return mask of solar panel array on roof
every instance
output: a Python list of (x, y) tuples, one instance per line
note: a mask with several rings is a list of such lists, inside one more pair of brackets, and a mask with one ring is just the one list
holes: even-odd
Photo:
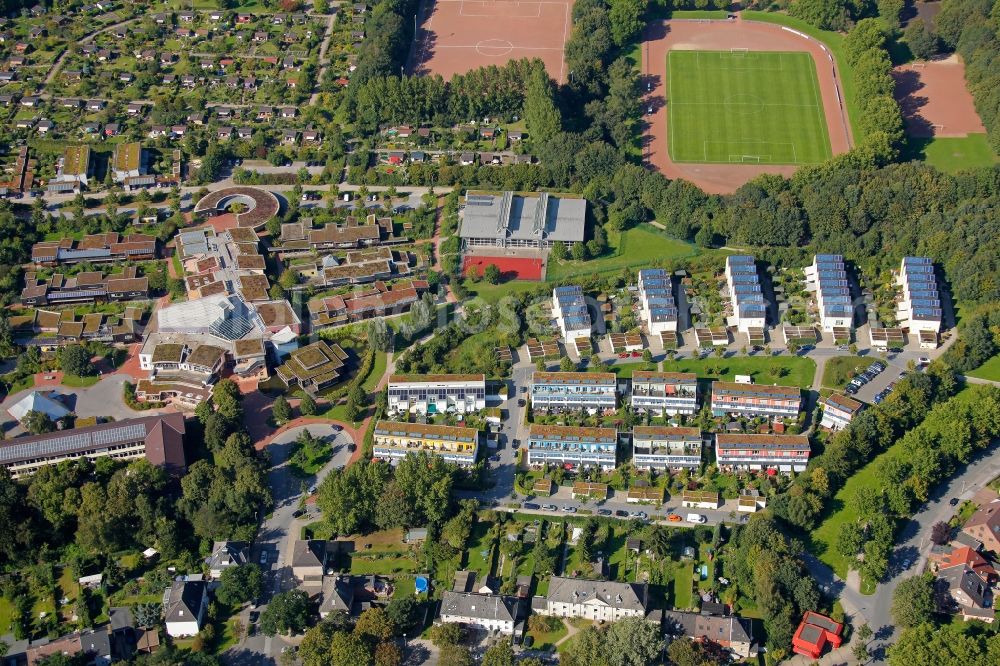
[(13, 443), (0, 446), (0, 462), (5, 462), (29, 458), (44, 458), (63, 453), (102, 447), (139, 440), (146, 436), (146, 424), (130, 424), (121, 427), (95, 431), (90, 433), (80, 433), (51, 438), (44, 441), (23, 444)]
[(833, 326), (840, 326), (844, 323), (836, 320), (847, 320), (853, 325), (853, 304), (850, 285), (842, 255), (833, 255), (821, 254), (815, 256), (813, 267), (817, 284), (817, 303), (824, 330), (831, 330)]
[(733, 255), (727, 258), (727, 275), (733, 312), (740, 320), (759, 319), (766, 317), (766, 306), (756, 269), (754, 257), (747, 255)]
[(209, 327), (210, 333), (224, 339), (232, 341), (241, 338), (253, 329), (253, 324), (246, 318), (239, 315), (229, 317), (221, 317), (214, 322)]

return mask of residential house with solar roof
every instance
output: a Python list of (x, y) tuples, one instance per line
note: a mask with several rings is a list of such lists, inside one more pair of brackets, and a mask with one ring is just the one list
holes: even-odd
[(941, 305), (940, 293), (932, 260), (927, 257), (903, 257), (896, 281), (901, 291), (901, 297), (898, 302), (896, 315), (901, 327), (913, 333), (928, 332), (936, 334), (941, 330), (943, 311)]
[(144, 457), (152, 464), (164, 468), (172, 474), (181, 474), (185, 469), (183, 438), (185, 431), (184, 417), (179, 412), (131, 419), (85, 427), (11, 439), (0, 443), (0, 467), (6, 468), (14, 479), (28, 476), (40, 468), (72, 459), (110, 457), (127, 460)]
[(535, 371), (532, 375), (529, 391), (532, 409), (557, 411), (584, 410), (592, 414), (614, 411), (617, 405), (617, 376), (613, 373), (581, 372), (543, 372)]
[(405, 423), (385, 420), (381, 420), (375, 426), (374, 437), (373, 457), (389, 461), (398, 461), (410, 454), (424, 452), (441, 457), (447, 462), (467, 467), (475, 464), (478, 451), (479, 432), (474, 428), (429, 424)]
[(763, 295), (754, 257), (747, 255), (732, 255), (726, 258), (725, 274), (732, 312), (729, 325), (734, 325), (741, 332), (748, 333), (751, 328), (760, 329), (765, 328), (767, 308)]
[(664, 269), (641, 269), (638, 274), (638, 289), (640, 309), (640, 315), (645, 325), (648, 334), (655, 336), (665, 332), (676, 332), (678, 325), (678, 310), (673, 293), (672, 280), (669, 272)]
[(476, 412), (486, 407), (486, 390), (485, 375), (479, 374), (429, 374), (427, 375), (390, 375), (388, 383), (388, 412), (393, 413), (405, 413), (432, 414)]
[(552, 312), (564, 341), (568, 344), (572, 344), (577, 338), (590, 338), (592, 322), (582, 288), (574, 285), (553, 288), (552, 305)]
[(494, 194), (471, 191), (467, 194), (462, 215), (460, 234), (464, 247), (488, 247), (497, 248), (512, 247), (548, 249), (556, 242), (562, 242), (568, 247), (584, 241), (586, 223), (587, 201), (583, 198), (567, 195), (555, 195), (544, 192), (520, 194), (509, 192)]
[(805, 470), (811, 453), (811, 448), (808, 437), (804, 435), (732, 434), (715, 434), (715, 444), (716, 462), (721, 470), (775, 470), (779, 472), (799, 472)]
[(677, 471), (683, 469), (696, 470), (701, 465), (702, 459), (703, 441), (700, 429), (691, 427), (639, 426), (635, 426), (632, 431), (632, 463), (639, 470), (664, 470)]
[(630, 399), (632, 408), (636, 413), (643, 414), (647, 413), (658, 416), (683, 414), (684, 415), (693, 415), (698, 410), (697, 390), (697, 375), (693, 373), (661, 372), (650, 371), (635, 371), (632, 377)]
[(850, 282), (846, 270), (846, 266), (842, 255), (816, 254), (812, 264), (804, 270), (808, 289), (814, 292), (821, 326), (824, 331), (831, 332), (836, 328), (853, 328), (853, 305)]
[(613, 428), (602, 428), (544, 425), (533, 424), (530, 428), (527, 449), (527, 464), (531, 466), (556, 465), (568, 468), (594, 467), (607, 471), (615, 468), (617, 461), (617, 448), (618, 440), (617, 431)]

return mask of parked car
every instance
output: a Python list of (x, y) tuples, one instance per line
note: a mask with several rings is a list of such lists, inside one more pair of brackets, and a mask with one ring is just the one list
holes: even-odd
[(959, 504), (959, 499), (957, 498), (951, 498), (949, 501), (949, 505), (953, 507)]
[(682, 518), (678, 515), (674, 514), (672, 514), (668, 516), (668, 520), (671, 522), (681, 522)]
[(293, 518), (298, 518), (305, 514), (305, 510), (303, 509), (297, 509), (297, 510), (293, 512)]
[(518, 402), (518, 406), (521, 407), (525, 407), (526, 405), (526, 401), (523, 399), (519, 399)]
[(602, 516), (610, 516), (612, 515), (612, 511), (608, 509), (598, 509), (597, 511), (597, 515)]
[(918, 362), (919, 365), (927, 365), (930, 363), (930, 359), (927, 357), (919, 357)]
[(700, 524), (707, 522), (707, 518), (703, 515), (699, 514), (687, 514), (686, 520), (691, 523)]
[(854, 385), (848, 385), (844, 391), (850, 395), (854, 395), (858, 392), (858, 388)]
[(500, 462), (501, 458), (498, 454), (495, 454), (491, 456), (490, 455), (489, 460), (492, 462)]
[(630, 513), (630, 517), (635, 518), (642, 520), (648, 519), (648, 514), (643, 511), (634, 511)]
[(577, 509), (576, 507), (570, 506), (563, 506), (562, 509), (563, 512), (572, 513), (576, 513)]
[(539, 504), (526, 502), (522, 504), (522, 508), (529, 510), (538, 510), (541, 508)]
[(267, 564), (268, 562), (268, 555), (267, 551), (262, 551), (260, 555), (260, 557), (259, 561), (261, 565)]
[(516, 438), (512, 440), (512, 448), (517, 450), (520, 446), (520, 440)]
[(624, 510), (615, 510), (615, 516), (618, 517), (628, 517), (628, 512)]
[(549, 504), (541, 506), (543, 510), (552, 511), (557, 511), (558, 507), (556, 505), (550, 504)]

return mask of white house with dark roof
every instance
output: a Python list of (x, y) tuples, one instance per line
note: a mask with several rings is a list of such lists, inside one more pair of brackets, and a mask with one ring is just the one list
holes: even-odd
[(495, 631), (504, 635), (514, 635), (521, 613), (521, 602), (517, 598), (493, 594), (468, 593), (445, 591), (442, 596), (439, 614), (441, 622), (460, 623), (473, 626), (486, 631)]
[(532, 599), (532, 610), (538, 614), (559, 617), (579, 617), (595, 621), (612, 622), (628, 617), (645, 617), (649, 606), (648, 584), (642, 583), (622, 583), (607, 581), (596, 581), (553, 576), (550, 580), (547, 596)]
[(165, 618), (166, 632), (172, 637), (186, 637), (196, 635), (201, 629), (208, 603), (207, 586), (204, 581), (175, 581), (165, 594), (163, 603)]
[(216, 580), (220, 579), (223, 571), (227, 568), (241, 566), (248, 563), (248, 555), (249, 551), (247, 542), (227, 541), (216, 541), (213, 545), (212, 553), (208, 560), (211, 578)]

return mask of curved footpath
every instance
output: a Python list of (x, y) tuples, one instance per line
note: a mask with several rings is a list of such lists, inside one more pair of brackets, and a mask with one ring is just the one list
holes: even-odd
[(669, 19), (653, 22), (646, 27), (642, 47), (642, 86), (652, 85), (652, 90), (643, 97), (643, 109), (652, 107), (654, 114), (644, 116), (643, 152), (645, 163), (671, 179), (687, 179), (707, 192), (719, 194), (730, 193), (759, 175), (767, 173), (791, 176), (801, 165), (758, 165), (675, 163), (668, 153), (667, 53), (671, 50), (727, 50), (733, 48), (745, 48), (757, 51), (793, 51), (808, 52), (815, 62), (825, 118), (834, 155), (848, 152), (853, 143), (835, 59), (826, 47), (818, 41), (802, 33), (776, 24), (739, 19), (734, 20)]

